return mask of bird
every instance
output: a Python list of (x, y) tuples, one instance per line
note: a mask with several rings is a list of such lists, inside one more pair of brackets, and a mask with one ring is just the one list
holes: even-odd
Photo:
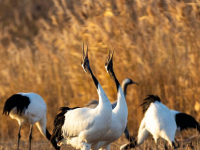
[[(138, 83), (129, 78), (127, 78), (123, 80), (122, 85), (122, 90), (124, 94), (126, 100), (126, 96), (127, 90), (128, 85), (134, 84), (139, 85)], [(96, 100), (92, 100), (88, 102), (85, 106), (89, 108), (94, 108), (98, 105), (98, 101)], [(124, 131), (125, 137), (130, 142), (134, 140), (134, 137), (130, 136), (129, 131), (127, 125)], [(115, 108), (117, 104), (117, 99), (115, 102), (111, 103), (112, 107), (113, 110)]]
[(177, 149), (178, 146), (175, 145), (175, 135), (177, 127), (176, 124), (175, 120), (171, 113), (170, 109), (163, 104), (162, 104), (160, 99), (158, 96), (154, 95), (148, 95), (148, 97), (144, 99), (142, 104), (141, 105), (143, 108), (144, 117), (141, 122), (140, 125), (137, 137), (137, 140), (121, 147), (119, 148), (121, 149), (125, 149), (129, 147), (129, 146), (133, 148), (134, 146), (142, 144), (151, 134), (153, 137), (156, 144), (158, 140), (160, 138), (161, 138), (165, 139), (168, 143), (169, 145), (175, 149)]
[(83, 60), (81, 64), (85, 72), (89, 75), (90, 75), (96, 87), (98, 95), (99, 95), (99, 104), (95, 109), (83, 107), (84, 108), (78, 108), (76, 107), (72, 108), (66, 107), (60, 108), (61, 112), (55, 117), (54, 123), (54, 127), (53, 131), (52, 138), (55, 138), (58, 142), (59, 147), (63, 144), (69, 144), (77, 149), (86, 150), (90, 150), (91, 146), (92, 143), (101, 140), (102, 136), (106, 134), (106, 133), (110, 128), (112, 116), (112, 108), (109, 100), (105, 93), (100, 84), (94, 75), (90, 67), (88, 55), (88, 46), (85, 54), (84, 49), (84, 43), (83, 45)]
[[(127, 89), (129, 85), (133, 84), (140, 85), (138, 83), (129, 78), (125, 78), (122, 83), (122, 90), (124, 94), (125, 98), (126, 98)], [(92, 100), (85, 104), (86, 107), (90, 108), (94, 108), (98, 105), (98, 101), (96, 100)], [(113, 110), (116, 106), (117, 102), (117, 99), (115, 102), (111, 103), (112, 107)]]
[[(170, 115), (172, 115), (172, 117), (176, 124), (176, 132), (177, 130), (180, 131), (187, 130), (193, 128), (198, 130), (199, 133), (200, 131), (200, 127), (199, 123), (195, 120), (195, 118), (190, 115), (189, 115), (185, 113), (179, 112), (180, 111), (170, 109)], [(143, 139), (139, 141), (135, 141), (122, 145), (124, 146), (121, 146), (120, 150), (126, 150), (130, 148), (134, 148), (136, 146), (141, 144), (150, 136), (150, 132), (149, 131), (145, 129), (145, 120), (143, 117), (142, 123), (141, 123), (138, 135), (142, 135), (140, 137), (140, 139)], [(177, 142), (178, 146), (180, 144), (175, 140)], [(139, 140), (139, 138), (138, 136), (138, 140)]]
[(116, 85), (117, 93), (117, 101), (116, 106), (112, 111), (112, 122), (109, 131), (104, 135), (103, 140), (92, 144), (92, 149), (96, 150), (97, 149), (101, 148), (103, 150), (109, 150), (110, 148), (110, 144), (120, 138), (124, 131), (127, 123), (128, 111), (128, 110), (124, 94), (121, 87), (119, 82), (115, 75), (113, 68), (113, 59), (114, 49), (112, 53), (110, 49), (109, 48), (109, 52), (107, 60), (105, 64), (105, 68), (110, 77), (113, 79)]
[[(3, 112), (3, 114), (10, 116), (12, 119), (16, 119), (18, 122), (19, 126), (18, 137), (18, 141), (17, 150), (19, 149), (19, 145), (21, 136), (20, 132), (22, 124), (24, 123), (28, 123), (30, 124), (29, 143), (29, 150), (31, 150), (31, 146), (32, 132), (33, 126), (35, 123), (37, 127), (43, 136), (45, 136), (49, 141), (51, 136), (51, 135), (47, 129), (46, 126), (47, 119), (46, 116), (47, 111), (47, 107), (45, 102), (41, 96), (35, 93), (16, 93), (18, 94), (14, 94), (7, 99), (4, 105)], [(52, 139), (51, 142), (55, 149), (57, 150), (61, 149), (57, 146), (57, 143), (55, 139)]]

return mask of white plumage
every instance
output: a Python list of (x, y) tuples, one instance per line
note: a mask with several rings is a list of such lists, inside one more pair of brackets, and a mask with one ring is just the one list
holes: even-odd
[(100, 148), (103, 150), (109, 150), (110, 148), (110, 143), (114, 142), (115, 141), (119, 138), (120, 138), (124, 131), (127, 123), (128, 111), (126, 102), (124, 94), (120, 85), (116, 77), (115, 76), (113, 69), (113, 58), (113, 52), (111, 56), (110, 57), (111, 51), (109, 51), (108, 59), (105, 65), (105, 67), (111, 78), (115, 81), (118, 93), (117, 96), (117, 102), (116, 106), (112, 111), (112, 122), (109, 131), (106, 133), (101, 141), (97, 143), (93, 143), (92, 145), (92, 149), (95, 150)]
[(175, 138), (175, 134), (176, 130), (181, 130), (179, 131), (185, 130), (191, 128), (196, 128), (200, 133), (200, 127), (198, 122), (191, 116), (187, 114), (179, 112), (180, 111), (172, 110), (168, 109), (165, 105), (161, 103), (159, 97), (154, 96), (150, 95), (145, 101), (142, 105), (143, 105), (143, 109), (145, 113), (144, 117), (141, 122), (140, 127), (138, 132), (137, 141), (133, 142), (124, 145), (119, 149), (123, 150), (127, 150), (129, 148), (133, 148), (138, 145), (142, 144), (150, 135), (152, 135), (156, 143), (159, 137), (160, 137), (166, 140), (169, 144), (175, 148), (179, 147), (179, 143), (177, 142), (178, 146), (176, 147), (174, 142)]
[(97, 149), (101, 148), (103, 150), (109, 150), (110, 148), (110, 144), (120, 138), (124, 131), (127, 123), (127, 118), (128, 114), (127, 107), (124, 100), (121, 98), (121, 94), (122, 90), (119, 87), (119, 91), (121, 91), (121, 92), (118, 92), (118, 97), (119, 97), (117, 105), (113, 110), (112, 115), (112, 122), (109, 130), (98, 144), (98, 148), (96, 148), (96, 144), (94, 144), (92, 145), (92, 149)]
[[(128, 85), (133, 84), (137, 84), (137, 85), (139, 84), (135, 82), (128, 78), (127, 78), (123, 80), (122, 85), (122, 90), (124, 94), (125, 100), (126, 98), (127, 89)], [(94, 108), (98, 105), (98, 101), (96, 100), (92, 100), (88, 102), (85, 106), (89, 108)], [(127, 125), (124, 131), (125, 136), (130, 142), (134, 140), (134, 138), (130, 136)], [(111, 103), (112, 107), (113, 110), (115, 108), (117, 104), (117, 99), (115, 102)]]
[(158, 96), (150, 95), (144, 100), (145, 101), (141, 104), (143, 107), (144, 117), (141, 122), (138, 133), (137, 140), (137, 141), (130, 143), (127, 144), (119, 148), (122, 150), (128, 149), (128, 147), (131, 147), (132, 148), (143, 143), (150, 135), (152, 135), (156, 143), (159, 138), (162, 138), (166, 140), (171, 147), (173, 146), (174, 149), (178, 148), (175, 145), (174, 140), (177, 127), (176, 124), (175, 120), (171, 113), (170, 109), (160, 102), (160, 98)]
[[(29, 149), (31, 149), (31, 148), (32, 128), (35, 123), (36, 125), (43, 136), (47, 137), (48, 140), (50, 140), (50, 136), (51, 136), (46, 128), (46, 124), (47, 120), (46, 115), (47, 109), (46, 104), (42, 97), (39, 95), (35, 93), (20, 93), (12, 95), (10, 98), (9, 97), (5, 103), (4, 107), (3, 114), (9, 115), (12, 119), (16, 119), (17, 120), (19, 125), (18, 142), (18, 149), (19, 147), (19, 141), (21, 136), (20, 133), (21, 125), (24, 123), (28, 123), (31, 125), (29, 137), (30, 146)], [(52, 139), (52, 143), (55, 148), (58, 149), (56, 143), (56, 141)]]
[(95, 109), (87, 108), (72, 108), (74, 109), (66, 108), (62, 108), (62, 112), (55, 117), (54, 125), (55, 125), (52, 137), (54, 137), (59, 141), (59, 145), (65, 144), (69, 144), (74, 147), (78, 149), (86, 150), (90, 150), (91, 144), (97, 141), (101, 140), (102, 136), (106, 134), (106, 133), (109, 129), (111, 124), (112, 114), (112, 108), (108, 98), (94, 75), (93, 74), (90, 68), (88, 57), (88, 49), (85, 56), (84, 52), (84, 48), (83, 50), (83, 59), (82, 66), (85, 72), (91, 75), (97, 89), (97, 92), (99, 96), (99, 104)]
[[(126, 100), (126, 96), (127, 90), (128, 85), (134, 84), (138, 84), (137, 85), (139, 84), (135, 82), (130, 79), (131, 78), (127, 78), (123, 80), (122, 85), (122, 90), (124, 94)], [(94, 108), (98, 105), (98, 101), (96, 100), (92, 100), (88, 102), (85, 106), (89, 108)], [(113, 110), (115, 108), (117, 104), (117, 99), (116, 101), (111, 103), (112, 107)]]
[[(95, 142), (100, 139), (107, 132), (110, 127), (111, 121), (111, 105), (108, 99), (100, 85), (98, 83), (98, 88), (99, 100), (101, 104), (96, 107), (95, 109), (85, 108), (78, 108), (70, 111), (65, 114), (65, 120), (64, 124), (62, 128), (64, 139), (68, 139), (66, 144), (76, 145), (76, 148), (83, 148), (84, 144), (89, 144)], [(77, 139), (77, 140), (73, 139), (73, 135)], [(78, 139), (81, 142), (77, 142)], [(72, 137), (71, 139), (69, 138)]]
[[(19, 125), (23, 124), (23, 123), (27, 122), (31, 124), (35, 124), (37, 122), (41, 120), (41, 121), (46, 122), (46, 113), (47, 109), (46, 104), (41, 96), (37, 94), (33, 93), (17, 93), (23, 96), (28, 97), (30, 101), (30, 104), (29, 104), (27, 109), (24, 109), (22, 115), (17, 114), (17, 108), (15, 107), (10, 113), (10, 117), (14, 119), (18, 120)], [(46, 126), (42, 127), (40, 127), (41, 133), (45, 133), (46, 131)]]
[(174, 142), (174, 140), (176, 129), (176, 124), (174, 119), (170, 113), (170, 110), (164, 105), (160, 102), (156, 101), (153, 103), (151, 103), (149, 107), (144, 116), (142, 124), (143, 128), (140, 128), (138, 135), (138, 143), (140, 143), (142, 142), (144, 137), (143, 137), (139, 134), (144, 133), (143, 130), (146, 130), (151, 133), (156, 143), (157, 143), (158, 138), (160, 137), (168, 141), (168, 142), (172, 147), (172, 142)]

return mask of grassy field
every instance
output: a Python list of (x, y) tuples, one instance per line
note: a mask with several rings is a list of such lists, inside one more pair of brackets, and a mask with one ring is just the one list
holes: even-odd
[[(143, 116), (142, 110), (139, 106), (144, 98), (149, 94), (155, 94), (159, 96), (164, 104), (171, 109), (175, 109), (190, 114), (200, 121), (200, 76), (200, 2), (196, 0), (150, 0), (146, 1), (140, 0), (52, 0), (45, 1), (37, 0), (20, 0), (16, 1), (10, 0), (0, 0), (0, 106), (0, 110), (2, 111), (5, 100), (14, 93), (23, 92), (35, 92), (42, 96), (46, 102), (48, 107), (47, 113), (48, 123), (47, 128), (52, 132), (53, 124), (53, 120), (60, 106), (84, 106), (89, 100), (98, 98), (95, 87), (90, 77), (86, 75), (80, 65), (82, 57), (82, 42), (88, 43), (91, 68), (111, 101), (115, 100), (117, 95), (114, 83), (109, 77), (106, 72), (104, 66), (106, 59), (109, 45), (115, 48), (114, 61), (114, 69), (117, 77), (121, 83), (124, 78), (129, 77), (140, 84), (137, 86), (129, 86), (127, 94), (127, 102), (129, 109), (128, 125), (132, 136), (136, 136), (140, 122)], [(0, 115), (0, 139), (4, 146), (7, 141), (9, 145), (14, 146), (11, 141), (15, 141), (18, 130), (18, 126), (17, 122), (5, 116)], [(35, 127), (34, 130), (34, 138), (35, 142), (45, 140)], [(26, 142), (29, 126), (25, 125), (21, 132)], [(122, 138), (119, 145), (126, 143)], [(189, 137), (186, 133), (185, 137)]]
[[(183, 137), (179, 137), (178, 142), (179, 140), (180, 146), (179, 150), (199, 150), (200, 138), (200, 136), (196, 134), (197, 135), (191, 136), (191, 137), (187, 139), (183, 139)], [(156, 146), (153, 138), (149, 138), (149, 139), (145, 141), (142, 145), (135, 148), (135, 150), (165, 150), (164, 145), (165, 144), (161, 139)], [(32, 149), (43, 150), (52, 150), (54, 149), (47, 140), (43, 140), (39, 141), (37, 140), (33, 140), (32, 145)], [(10, 141), (4, 142), (0, 142), (0, 150), (13, 150), (17, 148), (17, 140), (12, 140)], [(124, 138), (121, 138), (121, 139), (111, 144), (111, 150), (115, 150), (120, 148), (120, 146), (127, 142)], [(20, 143), (20, 150), (22, 150), (29, 149), (29, 145), (28, 141), (26, 141), (22, 140)], [(75, 148), (71, 148), (73, 147), (67, 145), (63, 145), (61, 148), (61, 150), (67, 149), (68, 150), (75, 150)], [(169, 149), (171, 148), (169, 147), (168, 147)]]

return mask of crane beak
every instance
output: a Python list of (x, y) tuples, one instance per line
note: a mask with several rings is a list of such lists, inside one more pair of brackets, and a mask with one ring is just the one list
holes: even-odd
[(83, 45), (83, 60), (88, 59), (88, 46), (87, 44), (87, 49), (85, 53), (84, 48), (84, 42)]
[(88, 59), (88, 44), (87, 46), (87, 51), (86, 49), (85, 59)]
[(84, 42), (83, 45), (83, 61), (82, 59), (81, 65), (83, 69), (86, 73), (89, 73), (88, 70), (90, 68), (89, 64), (88, 53), (88, 46), (87, 44), (87, 49), (85, 53), (84, 48)]
[(113, 57), (114, 51), (116, 49), (113, 49), (112, 53), (110, 50), (111, 56), (110, 57), (110, 61), (113, 61)]
[(139, 85), (139, 83), (132, 81), (132, 85), (133, 84)]
[(111, 66), (109, 65), (112, 65), (113, 58), (114, 50), (114, 48), (112, 52), (110, 46), (109, 49), (107, 60), (105, 64), (105, 67), (108, 73), (108, 69), (109, 70)]
[(84, 41), (83, 44), (83, 59), (85, 57), (84, 46)]
[(107, 60), (108, 63), (113, 60), (113, 56), (114, 52), (115, 49), (114, 48), (112, 52), (111, 49), (111, 47), (109, 47), (109, 52)]

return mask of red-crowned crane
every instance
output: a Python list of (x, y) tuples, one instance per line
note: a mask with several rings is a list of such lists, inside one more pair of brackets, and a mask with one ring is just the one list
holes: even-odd
[(72, 108), (64, 107), (60, 108), (61, 112), (57, 115), (54, 121), (54, 125), (55, 125), (52, 136), (53, 140), (55, 137), (58, 141), (58, 145), (60, 146), (63, 144), (69, 144), (77, 149), (86, 150), (90, 150), (91, 146), (91, 144), (97, 141), (100, 141), (101, 139), (107, 132), (110, 128), (111, 123), (112, 119), (112, 108), (110, 102), (101, 86), (96, 78), (92, 72), (92, 71), (89, 64), (88, 53), (88, 47), (85, 55), (84, 48), (84, 44), (83, 46), (83, 62), (81, 63), (83, 68), (86, 73), (90, 75), (97, 89), (97, 92), (99, 96), (99, 104), (95, 109), (87, 108)]
[[(35, 123), (42, 135), (45, 136), (49, 141), (51, 136), (46, 127), (47, 118), (46, 117), (47, 108), (45, 102), (41, 96), (35, 93), (19, 93), (13, 95), (7, 99), (4, 105), (3, 114), (8, 115), (13, 119), (15, 119), (17, 120), (19, 125), (18, 140), (18, 144), (17, 149), (19, 149), (19, 144), (21, 135), (20, 134), (21, 127), (23, 123), (27, 123), (26, 122), (30, 124), (29, 144), (29, 150), (31, 149), (32, 129), (32, 128)], [(59, 150), (61, 148), (57, 147), (57, 143), (55, 139), (52, 139), (51, 142), (55, 149)]]
[[(124, 94), (126, 100), (126, 95), (128, 86), (132, 84), (134, 84), (138, 85), (139, 84), (135, 82), (129, 78), (127, 78), (123, 80), (122, 85), (122, 90)], [(92, 100), (88, 102), (85, 106), (89, 108), (94, 108), (98, 105), (98, 101), (96, 100)], [(131, 141), (130, 142), (134, 140), (134, 139), (131, 135), (130, 137), (129, 131), (127, 125), (124, 132), (124, 133), (127, 140)], [(112, 107), (113, 110), (115, 108), (117, 104), (117, 99), (115, 102), (111, 103)]]
[(103, 150), (109, 150), (110, 148), (110, 144), (120, 138), (124, 131), (126, 127), (128, 114), (128, 110), (124, 94), (120, 85), (117, 79), (113, 70), (113, 57), (114, 49), (111, 55), (111, 50), (109, 50), (109, 52), (107, 60), (105, 64), (105, 68), (107, 71), (107, 72), (114, 81), (116, 85), (117, 93), (117, 102), (116, 106), (112, 111), (112, 122), (109, 130), (104, 136), (102, 140), (96, 143), (92, 144), (92, 149), (95, 150), (100, 148)]
[[(146, 101), (142, 104), (143, 106), (143, 110), (144, 112), (151, 108), (150, 111), (152, 111), (151, 116), (150, 115), (146, 116), (142, 119), (138, 134), (138, 138), (136, 141), (125, 144), (119, 148), (121, 149), (119, 150), (126, 150), (130, 148), (133, 148), (137, 146), (142, 144), (152, 133), (153, 137), (155, 133), (156, 135), (156, 132), (163, 132), (165, 136), (166, 137), (160, 136), (161, 137), (169, 142), (166, 138), (170, 137), (171, 134), (171, 140), (175, 139), (174, 138), (173, 136), (174, 132), (174, 127), (176, 132), (176, 130), (180, 130), (178, 131), (186, 130), (192, 128), (196, 128), (200, 133), (200, 126), (198, 122), (191, 116), (187, 114), (179, 112), (180, 111), (170, 110), (166, 112), (168, 113), (165, 113), (160, 109), (163, 104), (160, 102), (160, 98), (156, 96), (150, 95), (148, 95), (150, 96), (144, 100)], [(151, 121), (149, 120), (151, 117), (153, 121), (153, 117), (154, 116), (156, 115), (157, 122), (156, 123), (154, 119), (154, 126), (150, 124), (151, 125), (147, 124)], [(151, 109), (156, 106), (158, 108), (156, 109)], [(176, 148), (174, 143), (171, 144)], [(154, 129), (152, 130), (148, 129), (150, 128)], [(160, 118), (162, 119), (160, 119), (158, 123), (158, 120)], [(175, 122), (175, 127), (174, 124), (174, 123), (171, 122)], [(150, 117), (149, 119), (147, 117), (149, 116)], [(154, 137), (155, 141), (157, 140)], [(156, 104), (156, 105), (154, 104), (155, 102)], [(157, 128), (159, 127), (160, 129)], [(165, 116), (165, 120), (164, 118)]]

